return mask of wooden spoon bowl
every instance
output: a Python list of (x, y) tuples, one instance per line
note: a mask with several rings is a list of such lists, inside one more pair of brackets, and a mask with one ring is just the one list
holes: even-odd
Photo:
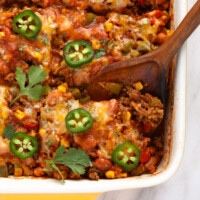
[(175, 31), (169, 39), (157, 49), (153, 51), (142, 56), (118, 62), (109, 65), (102, 69), (92, 78), (90, 83), (87, 89), (89, 94), (93, 100), (103, 100), (112, 98), (112, 95), (106, 90), (102, 86), (101, 82), (114, 82), (121, 83), (124, 85), (131, 85), (136, 82), (140, 81), (144, 86), (144, 92), (147, 92), (157, 96), (164, 101), (166, 96), (166, 87), (170, 66), (173, 58), (186, 40), (192, 33), (196, 29), (200, 22), (200, 0), (198, 0), (192, 8), (188, 13)]

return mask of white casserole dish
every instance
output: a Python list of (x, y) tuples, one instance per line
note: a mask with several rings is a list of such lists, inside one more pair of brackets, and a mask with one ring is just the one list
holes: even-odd
[[(165, 131), (166, 131), (165, 146), (166, 153), (158, 169), (155, 174), (144, 175), (137, 177), (133, 177), (121, 179), (105, 180), (94, 181), (88, 180), (66, 180), (64, 185), (56, 180), (41, 179), (27, 178), (0, 178), (0, 194), (11, 193), (52, 193), (56, 194), (61, 193), (99, 193), (113, 190), (137, 188), (148, 187), (152, 186), (157, 185), (164, 182), (170, 178), (175, 173), (178, 168), (181, 161), (184, 149), (185, 131), (185, 107), (186, 79), (186, 46), (185, 43), (177, 56), (177, 60), (175, 74), (176, 79), (174, 86), (174, 97), (172, 96), (171, 102), (167, 113), (169, 120), (166, 124)], [(179, 0), (173, 0), (175, 1), (173, 5), (174, 12), (175, 28), (186, 14), (187, 6), (187, 0), (177, 1)]]

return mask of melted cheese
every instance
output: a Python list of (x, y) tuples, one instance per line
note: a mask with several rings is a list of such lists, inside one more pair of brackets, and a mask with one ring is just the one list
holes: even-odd
[(92, 116), (97, 124), (97, 128), (98, 127), (100, 128), (101, 126), (106, 124), (113, 119), (109, 112), (109, 104), (106, 102), (93, 102), (91, 105), (91, 106), (89, 110)]
[(67, 102), (61, 102), (55, 105), (56, 106), (51, 106), (45, 105), (45, 106), (41, 108), (41, 112), (40, 127), (53, 134), (61, 134), (66, 133), (67, 135), (67, 131), (65, 123), (65, 117), (69, 111), (79, 107), (79, 105), (78, 101), (74, 100), (70, 100)]

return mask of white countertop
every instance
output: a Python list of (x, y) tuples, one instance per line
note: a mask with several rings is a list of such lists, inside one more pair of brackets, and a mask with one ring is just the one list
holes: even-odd
[[(200, 114), (200, 93), (197, 91), (200, 91), (200, 26), (190, 37), (187, 42), (187, 88), (186, 121), (186, 133), (185, 150), (183, 158), (180, 167), (172, 178), (166, 182), (158, 186), (153, 187), (149, 188), (118, 191), (109, 192), (101, 194), (96, 200), (199, 200), (200, 198), (200, 132), (200, 122), (199, 118)], [(188, 9), (190, 9), (196, 0), (188, 0)]]

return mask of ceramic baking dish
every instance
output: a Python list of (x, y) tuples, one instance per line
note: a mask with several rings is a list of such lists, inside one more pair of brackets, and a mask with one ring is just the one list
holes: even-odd
[[(169, 106), (167, 112), (167, 117), (165, 125), (165, 155), (160, 164), (156, 172), (157, 173), (152, 174), (120, 179), (106, 180), (93, 181), (89, 180), (66, 180), (64, 185), (56, 180), (45, 179), (27, 178), (0, 178), (0, 194), (11, 193), (15, 194), (26, 193), (52, 193), (56, 194), (71, 193), (99, 193), (114, 190), (136, 188), (148, 187), (160, 184), (172, 177), (178, 168), (180, 164), (182, 157), (184, 149), (185, 131), (185, 109), (186, 77), (186, 46), (185, 43), (177, 56), (175, 70), (174, 74), (175, 78), (174, 87), (170, 100)], [(187, 8), (187, 1), (185, 0), (180, 1), (176, 0), (175, 1), (172, 7), (174, 14), (174, 23), (176, 27), (185, 15)]]

